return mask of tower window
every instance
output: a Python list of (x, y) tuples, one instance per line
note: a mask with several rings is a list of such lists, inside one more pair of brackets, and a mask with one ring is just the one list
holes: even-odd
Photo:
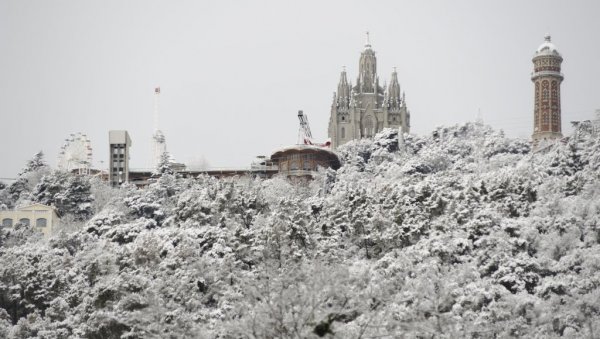
[(344, 139), (345, 137), (345, 129), (343, 126), (341, 129), (341, 138)]

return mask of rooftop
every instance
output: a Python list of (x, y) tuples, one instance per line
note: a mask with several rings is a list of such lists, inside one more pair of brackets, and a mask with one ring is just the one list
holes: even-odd
[(560, 52), (559, 54), (557, 47), (551, 42), (551, 37), (548, 33), (545, 37), (545, 41), (540, 45), (536, 51), (535, 56), (544, 55), (553, 55), (560, 56)]

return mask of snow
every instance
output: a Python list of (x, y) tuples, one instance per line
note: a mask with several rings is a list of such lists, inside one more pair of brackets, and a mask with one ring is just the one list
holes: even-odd
[(551, 39), (549, 35), (546, 35), (544, 43), (541, 44), (536, 51), (536, 56), (541, 55), (551, 55), (560, 56), (560, 52), (559, 54), (557, 47), (551, 42)]
[(471, 123), (439, 128), (424, 136), (405, 135), (403, 151), (399, 152), (397, 131), (385, 130), (373, 139), (352, 141), (337, 150), (343, 166), (338, 170), (321, 170), (309, 184), (294, 184), (281, 177), (266, 179), (231, 178), (219, 180), (205, 175), (195, 179), (178, 178), (167, 165), (160, 168), (161, 175), (146, 190), (128, 186), (118, 189), (35, 166), (22, 172), (24, 180), (0, 189), (0, 203), (11, 207), (26, 202), (56, 201), (73, 223), (46, 241), (29, 228), (0, 229), (0, 337), (14, 338), (123, 337), (278, 338), (433, 337), (442, 338), (509, 337), (538, 338), (589, 337), (600, 330), (600, 231), (599, 137), (583, 124), (567, 142), (555, 144), (542, 153), (532, 153), (528, 141), (508, 138), (487, 126)]

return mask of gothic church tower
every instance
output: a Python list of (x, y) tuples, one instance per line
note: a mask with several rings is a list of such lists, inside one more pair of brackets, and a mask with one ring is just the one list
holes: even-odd
[(334, 94), (328, 132), (333, 149), (351, 140), (372, 136), (384, 128), (402, 128), (402, 131), (408, 133), (410, 129), (410, 114), (407, 109), (404, 95), (401, 91), (395, 68), (392, 74), (389, 86), (386, 88), (379, 85), (379, 78), (377, 74), (377, 59), (371, 46), (367, 32), (367, 40), (359, 61), (359, 73), (355, 87), (347, 81), (346, 69), (342, 70), (337, 90)]
[(561, 71), (561, 64), (563, 59), (556, 47), (551, 41), (551, 37), (546, 34), (545, 41), (537, 50), (532, 60), (534, 64), (534, 71), (531, 77), (535, 87), (534, 96), (534, 129), (532, 137), (534, 143), (544, 140), (558, 139), (562, 138), (561, 127), (561, 110), (560, 87), (564, 77)]

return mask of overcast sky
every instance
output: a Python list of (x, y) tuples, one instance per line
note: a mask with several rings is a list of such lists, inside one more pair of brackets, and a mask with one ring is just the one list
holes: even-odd
[(160, 127), (166, 136), (168, 150), (182, 163), (205, 157), (212, 167), (248, 166), (255, 155), (268, 155), (276, 148), (296, 142), (298, 129), (297, 110), (302, 108), (309, 118), (314, 137), (325, 140), (333, 94), (343, 65), (354, 84), (366, 30), (370, 32), (372, 45), (377, 54), (380, 82), (388, 81), (395, 66), (412, 115), (411, 133), (426, 134), (437, 126), (476, 120), (479, 108), (485, 122), (515, 137), (529, 137), (532, 132), (533, 87), (530, 79), (532, 55), (548, 32), (564, 57), (562, 93), (563, 131), (569, 133), (571, 120), (591, 119), (600, 104), (598, 81), (600, 77), (600, 1), (235, 1), (98, 1), (0, 0), (0, 177), (13, 177), (36, 151), (43, 150), (52, 166), (67, 135), (80, 131), (91, 136), (95, 167), (108, 157), (108, 130), (127, 129), (133, 141), (131, 167), (150, 167), (154, 86), (161, 86)]

